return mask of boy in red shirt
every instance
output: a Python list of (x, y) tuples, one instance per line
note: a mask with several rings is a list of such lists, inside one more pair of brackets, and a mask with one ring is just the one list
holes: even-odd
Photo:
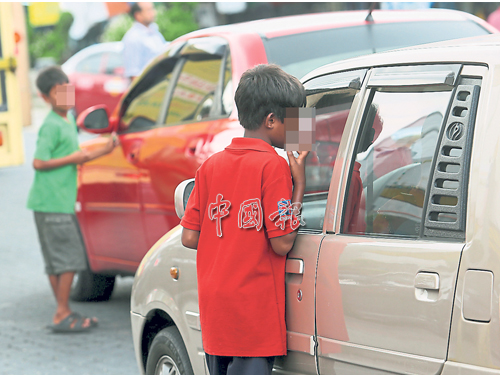
[[(285, 148), (285, 108), (305, 106), (306, 100), (305, 91), (299, 80), (274, 65), (259, 65), (243, 74), (235, 95), (240, 122), (245, 129), (244, 138), (235, 138), (227, 148), (206, 160), (196, 173), (195, 186), (190, 197), (181, 223), (183, 227), (182, 242), (184, 246), (197, 250), (197, 268), (199, 303), (203, 343), (210, 375), (228, 374), (232, 375), (271, 374), (275, 356), (286, 355), (285, 296), (285, 267), (286, 255), (293, 246), (300, 221), (291, 211), (301, 205), (305, 188), (305, 161), (308, 151), (300, 152), (297, 158), (291, 152), (287, 152), (290, 166), (272, 147)], [(293, 192), (290, 170), (294, 181)]]

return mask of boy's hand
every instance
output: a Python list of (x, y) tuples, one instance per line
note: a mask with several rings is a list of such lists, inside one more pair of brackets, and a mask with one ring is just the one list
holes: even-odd
[(294, 183), (294, 185), (305, 185), (306, 181), (305, 176), (305, 170), (306, 158), (309, 152), (310, 151), (299, 151), (298, 157), (294, 156), (293, 152), (289, 151), (288, 150), (287, 154), (289, 161), (290, 168)]
[(114, 148), (120, 144), (119, 140), (116, 134), (116, 132), (112, 132), (108, 141), (105, 146), (106, 154), (111, 152)]

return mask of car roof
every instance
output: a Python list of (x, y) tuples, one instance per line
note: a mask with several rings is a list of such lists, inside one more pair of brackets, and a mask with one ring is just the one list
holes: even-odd
[[(366, 18), (368, 14), (368, 10), (364, 11), (347, 11), (331, 12), (283, 17), (271, 18), (234, 24), (212, 27), (195, 31), (185, 35), (181, 39), (205, 36), (209, 34), (246, 33), (257, 33), (267, 38), (271, 38), (334, 27), (335, 28), (346, 27), (367, 24)], [(373, 23), (393, 23), (427, 21), (461, 21), (472, 20), (480, 24), (488, 30), (492, 31), (492, 27), (479, 18), (464, 12), (445, 9), (427, 9), (425, 10), (374, 10), (372, 13)]]
[(67, 60), (61, 67), (66, 72), (72, 72), (75, 68), (78, 63), (84, 59), (94, 54), (104, 52), (110, 52), (121, 53), (123, 49), (123, 44), (120, 40), (116, 42), (107, 42), (94, 44), (84, 48), (76, 53)]
[(314, 70), (303, 77), (301, 82), (306, 82), (314, 77), (336, 72), (375, 66), (385, 66), (402, 64), (435, 63), (480, 63), (489, 64), (493, 63), (500, 64), (500, 33), (490, 35), (457, 39), (414, 46), (349, 59), (325, 65)]

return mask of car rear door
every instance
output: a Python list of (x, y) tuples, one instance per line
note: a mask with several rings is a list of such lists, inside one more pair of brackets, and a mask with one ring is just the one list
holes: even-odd
[(293, 248), (289, 253), (286, 264), (286, 317), (288, 353), (286, 357), (276, 358), (275, 369), (278, 373), (317, 374), (316, 358), (315, 295), (316, 269), (321, 241), (324, 239), (324, 229), (325, 216), (332, 212), (326, 212), (328, 193), (333, 170), (337, 160), (339, 146), (352, 106), (356, 107), (359, 103), (359, 92), (366, 70), (330, 75), (308, 82), (305, 86), (308, 94), (308, 107), (315, 107), (315, 142), (313, 149), (306, 160), (306, 188), (302, 210), (302, 223)]
[(432, 374), (439, 373), (447, 356), (448, 340), (458, 267), (464, 243), (468, 163), (480, 81), (459, 76), (461, 66), (457, 64), (381, 68), (371, 69), (357, 119), (353, 122), (350, 137), (343, 140), (341, 151), (345, 158), (343, 168), (335, 169), (329, 202), (334, 211), (326, 225), (328, 233), (322, 243), (318, 262), (316, 296), (316, 312), (319, 374), (373, 374), (392, 373)]

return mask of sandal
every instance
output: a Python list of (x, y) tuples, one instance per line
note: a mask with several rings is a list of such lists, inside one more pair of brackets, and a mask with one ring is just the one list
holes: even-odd
[(86, 319), (79, 315), (80, 314), (71, 313), (57, 324), (50, 325), (50, 329), (55, 333), (69, 333), (86, 332), (92, 328), (92, 324), (86, 327), (83, 325)]
[(89, 319), (90, 323), (90, 327), (97, 327), (98, 325), (98, 320), (96, 317), (92, 317), (90, 318), (83, 315), (77, 312), (75, 312), (71, 313), (79, 318), (83, 319), (84, 322), (87, 319)]

